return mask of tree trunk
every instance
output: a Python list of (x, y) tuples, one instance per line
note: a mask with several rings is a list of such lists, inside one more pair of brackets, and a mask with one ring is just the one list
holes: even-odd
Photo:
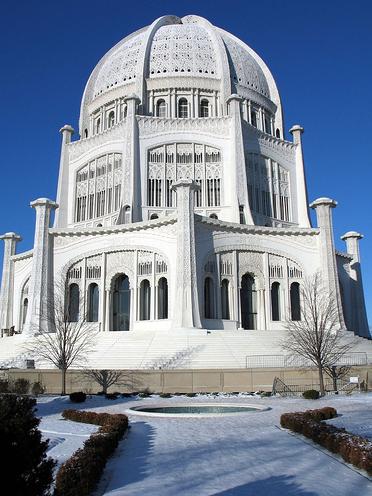
[(324, 378), (323, 377), (323, 369), (321, 364), (318, 364), (319, 379), (320, 387), (320, 396), (325, 396)]
[(333, 375), (333, 388), (336, 393), (338, 392), (337, 383), (337, 376), (335, 375)]
[(62, 379), (62, 390), (61, 395), (65, 395), (66, 393), (66, 369), (64, 368), (61, 369)]

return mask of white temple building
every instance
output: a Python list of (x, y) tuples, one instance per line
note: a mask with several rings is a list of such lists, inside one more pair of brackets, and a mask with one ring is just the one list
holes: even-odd
[[(145, 367), (151, 362), (190, 350), (187, 367), (244, 366), (245, 355), (279, 353), (276, 340), (283, 333), (286, 319), (301, 319), (301, 286), (305, 278), (320, 270), (330, 291), (337, 299), (341, 325), (356, 336), (370, 338), (364, 300), (358, 244), (363, 235), (353, 231), (344, 234), (345, 252), (335, 250), (331, 215), (338, 202), (324, 197), (308, 203), (302, 145), (303, 128), (295, 124), (290, 130), (292, 141), (285, 140), (282, 106), (277, 86), (266, 63), (244, 42), (200, 17), (191, 15), (186, 17), (164, 16), (121, 40), (101, 59), (88, 79), (82, 99), (77, 139), (73, 141), (74, 131), (68, 124), (61, 129), (62, 143), (56, 202), (43, 198), (30, 202), (36, 216), (34, 248), (17, 254), (18, 235), (8, 232), (1, 237), (5, 243), (0, 302), (1, 329), (13, 329), (21, 334), (0, 341), (0, 356), (11, 356), (24, 339), (29, 339), (48, 311), (44, 303), (58, 282), (66, 286), (66, 300), (72, 320), (80, 318), (78, 300), (84, 299), (84, 318), (99, 328), (99, 344), (94, 360), (97, 365)], [(309, 206), (316, 210), (317, 228), (310, 225)], [(360, 349), (371, 344), (360, 339)], [(49, 225), (54, 211), (54, 225)]]

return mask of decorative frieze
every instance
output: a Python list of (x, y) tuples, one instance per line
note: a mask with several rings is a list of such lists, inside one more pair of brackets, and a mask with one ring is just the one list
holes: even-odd
[(230, 133), (230, 118), (226, 117), (183, 119), (170, 118), (170, 119), (145, 116), (137, 116), (138, 123), (139, 127), (140, 137), (153, 136), (164, 133), (186, 132), (195, 132), (199, 134), (217, 135), (228, 138)]

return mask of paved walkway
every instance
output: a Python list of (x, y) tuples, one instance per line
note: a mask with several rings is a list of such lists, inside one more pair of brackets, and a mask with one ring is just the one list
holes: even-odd
[[(281, 412), (333, 405), (343, 416), (339, 419), (347, 426), (349, 417), (353, 422), (353, 430), (358, 430), (358, 416), (363, 421), (361, 428), (365, 435), (372, 435), (372, 395), (347, 398), (336, 398), (314, 402), (304, 400), (240, 398), (235, 402), (264, 404), (273, 408), (269, 411), (249, 413), (244, 415), (209, 418), (167, 418), (131, 417), (132, 429), (108, 464), (98, 494), (108, 496), (209, 496), (213, 495), (266, 496), (366, 496), (372, 494), (372, 482), (348, 466), (300, 439), (278, 428)], [(155, 400), (170, 403), (205, 401), (204, 398)], [(123, 411), (135, 402), (114, 405), (109, 411)], [(140, 401), (147, 404), (156, 403), (152, 398)]]

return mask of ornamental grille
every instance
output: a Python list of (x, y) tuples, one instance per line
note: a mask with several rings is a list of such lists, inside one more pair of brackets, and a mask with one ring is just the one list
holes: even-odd
[(151, 275), (152, 273), (152, 262), (142, 262), (138, 264), (138, 275)]
[(99, 279), (101, 276), (101, 267), (99, 266), (87, 266), (86, 271), (86, 278), (89, 279)]
[(75, 222), (81, 222), (86, 220), (98, 218), (119, 210), (121, 198), (122, 179), (121, 154), (112, 153), (101, 156), (82, 167), (76, 174)]
[(249, 203), (252, 212), (263, 215), (267, 217), (285, 221), (291, 221), (289, 186), (289, 172), (276, 162), (270, 159), (257, 154), (247, 154), (247, 161), (246, 165), (248, 188)]
[(75, 268), (71, 268), (68, 272), (68, 279), (81, 279), (82, 272), (82, 268), (80, 267), (73, 267)]
[(302, 275), (302, 270), (298, 267), (294, 265), (289, 265), (288, 268), (288, 277), (293, 278), (302, 278), (303, 274)]
[(200, 187), (195, 193), (195, 201), (196, 207), (209, 206), (220, 206), (221, 200), (222, 166), (220, 151), (216, 148), (200, 144), (188, 143), (179, 143), (160, 146), (148, 151), (148, 193), (147, 202), (148, 206), (167, 207), (176, 207), (176, 196), (171, 186), (175, 181), (183, 179), (191, 179)]
[(283, 267), (280, 265), (270, 265), (269, 269), (270, 277), (273, 278), (283, 278)]

